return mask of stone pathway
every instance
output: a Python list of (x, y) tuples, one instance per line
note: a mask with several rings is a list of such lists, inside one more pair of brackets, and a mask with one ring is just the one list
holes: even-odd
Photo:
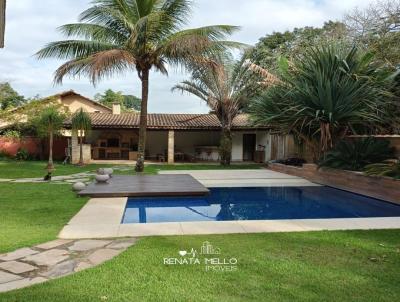
[[(92, 178), (97, 174), (94, 172), (83, 172), (74, 174), (62, 176), (53, 176), (51, 183), (59, 184), (63, 184), (68, 183), (72, 184), (76, 182), (83, 182), (87, 184), (91, 182), (91, 178)], [(43, 180), (43, 176), (39, 178), (26, 178), (10, 179), (6, 179), (0, 178), (0, 183), (47, 183)], [(118, 166), (112, 167), (114, 171), (133, 171), (134, 169), (133, 167)]]
[(90, 239), (84, 240), (71, 240), (59, 239), (42, 244), (29, 248), (22, 248), (9, 253), (0, 255), (0, 292), (8, 291), (28, 286), (64, 276), (86, 269), (96, 266), (115, 257), (137, 242), (135, 238), (123, 238), (125, 239), (95, 240)]

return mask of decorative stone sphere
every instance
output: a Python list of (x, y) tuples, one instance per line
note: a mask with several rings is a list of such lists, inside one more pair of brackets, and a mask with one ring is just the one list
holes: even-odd
[(103, 171), (104, 169), (104, 174), (106, 174), (110, 176), (111, 177), (113, 173), (114, 172), (112, 168), (104, 168)]
[(110, 178), (110, 176), (106, 174), (104, 175), (96, 175), (95, 178), (98, 183), (106, 183)]
[(74, 183), (72, 187), (73, 187), (73, 190), (77, 192), (81, 191), (86, 188), (86, 185), (82, 182), (78, 182)]
[(106, 175), (105, 170), (104, 168), (100, 168), (97, 170), (97, 174), (100, 175)]

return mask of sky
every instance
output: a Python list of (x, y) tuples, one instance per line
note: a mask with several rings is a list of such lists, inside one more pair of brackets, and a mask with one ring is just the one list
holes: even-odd
[[(94, 88), (87, 78), (73, 79), (66, 78), (62, 85), (53, 86), (53, 74), (56, 68), (63, 62), (55, 60), (36, 60), (34, 54), (46, 44), (64, 38), (56, 31), (57, 27), (64, 24), (76, 22), (78, 14), (90, 6), (90, 0), (7, 0), (5, 49), (0, 49), (0, 82), (9, 82), (18, 92), (26, 97), (32, 97), (36, 95), (45, 96), (72, 89), (85, 96), (90, 97), (109, 88), (128, 94), (140, 96), (140, 82), (135, 73), (129, 73), (104, 80)], [(194, 0), (193, 13), (187, 28), (218, 24), (240, 25), (242, 30), (232, 36), (232, 40), (254, 45), (259, 38), (276, 31), (290, 30), (296, 27), (311, 26), (322, 26), (325, 21), (332, 20), (341, 20), (344, 14), (355, 7), (363, 8), (374, 0)], [(171, 87), (190, 77), (178, 69), (169, 70), (169, 77), (153, 72), (150, 77), (149, 112), (154, 113), (205, 113), (209, 110), (204, 103), (195, 97), (177, 92), (171, 92)]]

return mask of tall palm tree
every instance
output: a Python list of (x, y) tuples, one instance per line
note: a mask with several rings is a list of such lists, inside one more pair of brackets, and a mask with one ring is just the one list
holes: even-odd
[(64, 59), (69, 60), (55, 71), (55, 82), (61, 83), (65, 75), (78, 76), (83, 75), (88, 76), (93, 84), (104, 78), (127, 71), (136, 70), (142, 85), (142, 96), (138, 151), (137, 171), (143, 172), (146, 135), (148, 94), (149, 86), (149, 74), (152, 69), (167, 75), (167, 64), (184, 66), (190, 62), (200, 62), (204, 60), (204, 53), (222, 51), (229, 47), (239, 47), (240, 43), (221, 41), (239, 28), (234, 26), (222, 25), (210, 26), (192, 29), (180, 30), (187, 22), (190, 15), (192, 1), (188, 0), (93, 0), (94, 6), (81, 13), (79, 23), (63, 25), (59, 30), (68, 37), (80, 37), (80, 40), (67, 40), (50, 43), (36, 54), (39, 59), (48, 58)]
[(88, 113), (83, 110), (83, 108), (81, 108), (81, 109), (75, 112), (72, 117), (71, 122), (72, 131), (79, 137), (80, 153), (79, 165), (84, 165), (83, 156), (83, 138), (91, 129), (92, 124), (91, 123), (91, 119)]
[(313, 151), (315, 160), (332, 147), (338, 139), (349, 133), (354, 133), (358, 131), (372, 131), (387, 121), (388, 113), (386, 109), (390, 101), (387, 87), (388, 74), (374, 64), (372, 55), (368, 53), (363, 53), (356, 49), (337, 45), (311, 47), (305, 54), (297, 58), (290, 64), (283, 64), (279, 82), (267, 89), (266, 93), (252, 102), (250, 111), (256, 123), (271, 125), (285, 133), (293, 133), (306, 142)]
[(45, 108), (39, 115), (33, 119), (33, 124), (37, 127), (39, 135), (44, 136), (49, 138), (49, 156), (48, 160), (47, 169), (50, 173), (54, 170), (53, 155), (53, 144), (54, 136), (58, 134), (63, 127), (63, 123), (65, 119), (65, 115), (59, 111), (57, 107), (50, 106), (52, 107)]
[(196, 96), (205, 101), (210, 108), (217, 116), (221, 124), (220, 161), (222, 165), (230, 165), (231, 160), (232, 142), (232, 135), (231, 130), (234, 119), (240, 114), (247, 105), (250, 99), (258, 93), (261, 86), (258, 77), (249, 71), (249, 64), (244, 64), (244, 60), (236, 61), (226, 55), (216, 60), (212, 60), (210, 64), (205, 64), (193, 65), (191, 79), (177, 85), (172, 89), (183, 92), (187, 92)]

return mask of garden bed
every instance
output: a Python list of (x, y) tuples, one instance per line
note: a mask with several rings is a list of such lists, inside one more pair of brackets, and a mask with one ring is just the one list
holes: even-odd
[(329, 168), (322, 168), (318, 169), (318, 166), (314, 164), (305, 164), (301, 167), (290, 166), (276, 163), (273, 163), (268, 166), (271, 170), (296, 176), (302, 177), (310, 181), (325, 185), (331, 186), (352, 192), (369, 196), (400, 204), (400, 181), (389, 177), (367, 176), (360, 172), (341, 170)]

